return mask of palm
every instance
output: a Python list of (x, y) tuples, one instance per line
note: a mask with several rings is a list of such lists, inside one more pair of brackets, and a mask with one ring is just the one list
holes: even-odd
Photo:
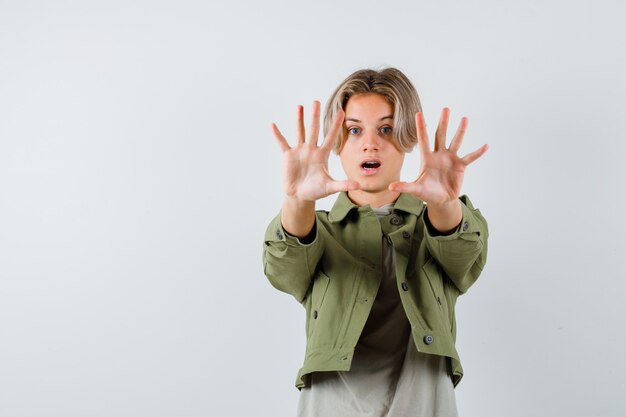
[(285, 193), (289, 196), (304, 201), (314, 201), (340, 191), (355, 189), (359, 185), (351, 181), (336, 181), (328, 174), (328, 160), (331, 150), (338, 135), (343, 122), (343, 112), (339, 113), (322, 145), (318, 147), (320, 103), (316, 101), (313, 106), (313, 115), (308, 138), (305, 133), (303, 118), (303, 110), (301, 106), (298, 107), (297, 144), (291, 147), (276, 125), (272, 125), (273, 131), (283, 153), (284, 165), (284, 177)]
[(421, 186), (422, 191), (421, 196), (424, 201), (434, 203), (442, 203), (454, 199), (459, 196), (463, 180), (465, 167), (457, 156), (447, 152), (443, 153), (431, 153), (422, 159), (422, 165), (420, 173), (415, 183)]
[(300, 144), (284, 152), (284, 171), (285, 191), (288, 196), (293, 197), (307, 201), (313, 201), (331, 194), (327, 189), (329, 184), (333, 182), (332, 178), (328, 175), (328, 154), (322, 149), (317, 147), (313, 148), (305, 144)]
[(424, 201), (431, 204), (444, 204), (452, 200), (457, 199), (460, 194), (466, 167), (481, 156), (487, 149), (486, 145), (462, 158), (457, 155), (458, 149), (460, 148), (467, 125), (467, 119), (463, 118), (455, 135), (447, 149), (446, 145), (446, 133), (449, 116), (449, 109), (444, 108), (435, 137), (435, 143), (434, 150), (431, 150), (424, 120), (422, 113), (416, 114), (418, 141), (421, 157), (421, 166), (418, 178), (412, 183), (397, 182), (390, 185), (393, 190), (410, 193), (415, 195)]

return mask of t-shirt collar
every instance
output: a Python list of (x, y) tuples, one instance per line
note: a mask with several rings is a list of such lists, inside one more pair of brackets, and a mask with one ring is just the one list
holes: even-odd
[[(350, 200), (346, 192), (340, 192), (338, 197), (329, 214), (329, 220), (333, 223), (342, 221), (352, 209), (358, 209), (358, 206)], [(419, 216), (424, 208), (424, 203), (418, 198), (410, 194), (401, 193), (394, 205), (393, 211), (401, 211)]]

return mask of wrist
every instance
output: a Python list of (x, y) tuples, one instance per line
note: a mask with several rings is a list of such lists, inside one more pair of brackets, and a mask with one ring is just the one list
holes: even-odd
[(281, 223), (285, 231), (291, 235), (300, 239), (308, 236), (312, 231), (315, 221), (315, 201), (303, 201), (286, 195), (281, 213)]
[(427, 209), (426, 214), (430, 225), (440, 233), (445, 234), (449, 233), (455, 230), (461, 222), (463, 217), (460, 200), (456, 199), (442, 204), (427, 204)]
[(443, 203), (427, 203), (427, 206), (433, 210), (442, 213), (446, 213), (455, 211), (458, 207), (460, 210), (460, 201), (457, 197), (457, 199), (450, 200)]
[(284, 204), (284, 205), (288, 205), (294, 208), (303, 209), (308, 209), (312, 207), (314, 208), (315, 206), (316, 201), (314, 200), (307, 200), (303, 199), (293, 196), (285, 195)]

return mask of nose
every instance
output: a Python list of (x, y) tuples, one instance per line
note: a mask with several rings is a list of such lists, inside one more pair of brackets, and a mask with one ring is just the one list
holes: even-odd
[(362, 140), (362, 149), (364, 152), (369, 151), (376, 151), (380, 150), (380, 143), (381, 139), (375, 132), (369, 131), (363, 135)]

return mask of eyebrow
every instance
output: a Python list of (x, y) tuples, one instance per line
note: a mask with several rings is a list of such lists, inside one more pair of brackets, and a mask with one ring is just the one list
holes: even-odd
[[(389, 116), (385, 116), (379, 119), (379, 121), (382, 121), (388, 119), (393, 119), (393, 115), (387, 115)], [(358, 123), (362, 123), (360, 122), (362, 121), (354, 118), (347, 118), (346, 121), (350, 121)]]

